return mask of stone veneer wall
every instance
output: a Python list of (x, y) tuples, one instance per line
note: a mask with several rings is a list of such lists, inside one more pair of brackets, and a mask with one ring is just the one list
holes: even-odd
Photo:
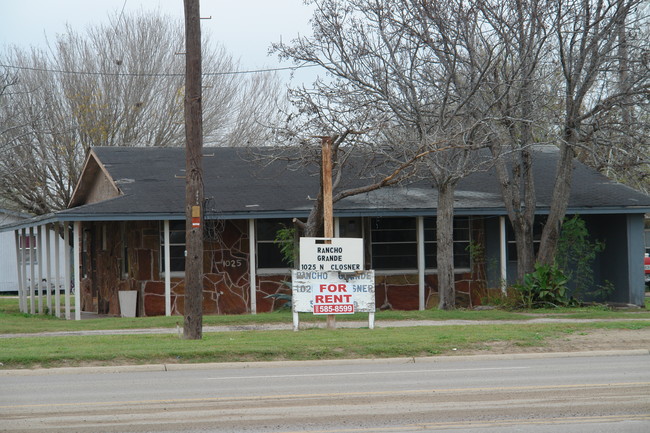
[[(249, 259), (247, 221), (226, 221), (214, 225), (210, 224), (210, 229), (205, 232), (208, 238), (204, 244), (203, 314), (236, 314), (250, 312), (249, 305), (249, 272), (248, 265)], [(153, 279), (142, 281), (142, 292), (144, 308), (143, 315), (149, 316), (165, 314), (165, 289), (164, 278), (158, 265)], [(183, 277), (172, 277), (171, 296), (172, 314), (182, 315), (184, 311), (184, 297), (185, 289)], [(155, 256), (160, 257), (160, 240), (158, 240)], [(158, 257), (157, 264), (161, 261)]]
[[(208, 239), (204, 245), (204, 269), (203, 310), (204, 314), (235, 314), (250, 313), (250, 284), (248, 220), (230, 220), (214, 224), (207, 232)], [(164, 279), (158, 267), (160, 242), (158, 241), (154, 256), (156, 264), (152, 278), (147, 280), (140, 280), (143, 303), (143, 316), (165, 315), (165, 292)], [(258, 289), (256, 293), (257, 312), (270, 311), (276, 306), (274, 300), (266, 297), (270, 294), (289, 289), (283, 283), (288, 276), (279, 275), (258, 277)], [(171, 294), (172, 314), (182, 315), (184, 310), (184, 279), (176, 276), (172, 281)]]
[[(85, 233), (81, 241), (86, 243), (82, 249), (82, 260), (85, 264), (81, 282), (81, 288), (82, 310), (95, 312), (108, 315), (120, 315), (118, 291), (123, 290), (138, 290), (136, 277), (141, 273), (136, 267), (128, 277), (122, 276), (122, 259), (123, 253), (122, 232), (124, 223), (118, 222), (92, 222), (83, 224), (82, 229)], [(140, 229), (125, 233), (125, 237), (131, 243), (138, 246), (138, 249), (129, 250), (129, 262), (138, 263), (138, 255), (143, 256), (142, 261), (151, 262), (145, 259), (144, 248), (153, 246), (151, 240), (144, 237), (146, 226)]]
[[(138, 290), (138, 316), (165, 315), (165, 286), (160, 267), (160, 237), (161, 223), (154, 221), (135, 221), (131, 222), (85, 223), (84, 228), (94, 235), (94, 259), (87, 254), (86, 260), (94, 260), (95, 272), (83, 279), (82, 288), (87, 303), (91, 303), (94, 295), (96, 300), (95, 306), (100, 314), (119, 315), (118, 290)], [(232, 220), (219, 223), (208, 232), (209, 239), (205, 242), (203, 306), (204, 314), (238, 314), (250, 312), (248, 222), (244, 220)], [(376, 304), (379, 309), (390, 308), (400, 310), (418, 310), (418, 275), (406, 275), (377, 275), (376, 280)], [(456, 274), (457, 306), (477, 306), (485, 289), (484, 284), (485, 264), (480, 255), (473, 258), (471, 272)], [(290, 287), (284, 283), (290, 280), (290, 274), (258, 275), (256, 299), (258, 313), (281, 308), (284, 302), (267, 296), (278, 293), (290, 293)], [(184, 306), (184, 279), (174, 276), (171, 280), (171, 296), (172, 314), (182, 315)], [(425, 300), (427, 308), (435, 308), (438, 302), (437, 291), (437, 275), (431, 274), (425, 277)], [(472, 240), (481, 245), (483, 238), (482, 220), (474, 220), (472, 227)], [(127, 244), (128, 264), (128, 275), (122, 275), (123, 237)], [(104, 243), (102, 237), (105, 232), (107, 238)]]

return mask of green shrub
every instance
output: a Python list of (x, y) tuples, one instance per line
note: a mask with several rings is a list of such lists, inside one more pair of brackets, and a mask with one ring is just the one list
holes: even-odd
[(577, 299), (589, 295), (600, 300), (604, 300), (603, 295), (608, 296), (607, 290), (599, 286), (594, 288), (594, 281), (593, 266), (598, 254), (605, 250), (605, 243), (598, 240), (591, 240), (585, 221), (578, 214), (570, 218), (565, 218), (562, 228), (555, 258), (556, 263), (565, 274), (568, 280), (575, 288), (573, 294)]
[(522, 283), (514, 286), (520, 292), (522, 305), (525, 308), (534, 308), (567, 306), (573, 303), (573, 300), (568, 297), (568, 289), (566, 285), (568, 280), (563, 271), (556, 265), (544, 265), (537, 263), (534, 272), (525, 275)]
[(276, 232), (276, 236), (274, 240), (274, 243), (279, 246), (281, 252), (283, 256), (283, 260), (288, 264), (291, 269), (292, 267), (293, 269), (297, 253), (295, 243), (296, 229), (292, 227), (285, 227), (281, 229)]

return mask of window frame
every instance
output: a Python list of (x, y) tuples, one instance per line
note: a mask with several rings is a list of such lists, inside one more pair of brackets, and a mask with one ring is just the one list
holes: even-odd
[[(472, 219), (470, 216), (460, 215), (453, 218), (453, 230), (452, 239), (454, 255), (453, 254), (454, 266), (454, 271), (462, 272), (471, 270), (472, 262), (471, 253), (467, 250), (472, 241)], [(427, 252), (427, 246), (434, 247), (437, 255), (436, 223), (436, 217), (424, 217), (424, 233), (425, 271), (433, 271), (437, 272), (437, 263), (426, 263), (430, 257), (437, 258), (437, 256)], [(462, 256), (467, 258), (468, 266), (462, 266), (457, 263), (457, 258), (462, 255), (457, 255), (457, 250), (459, 246), (463, 252)], [(461, 239), (457, 236), (457, 232), (461, 230), (467, 234), (466, 238)], [(433, 232), (432, 240), (427, 240), (427, 232)], [(467, 225), (463, 227), (457, 226), (462, 222)]]
[[(170, 241), (169, 245), (170, 249), (170, 276), (175, 277), (183, 277), (185, 274), (185, 258), (187, 253), (186, 246), (186, 220), (169, 220), (169, 231), (170, 235), (169, 237)], [(160, 221), (160, 259), (159, 261), (160, 265), (159, 274), (163, 277), (165, 273), (164, 234), (164, 221)], [(182, 270), (174, 270), (172, 266), (175, 260), (179, 259), (179, 255), (175, 255), (171, 252), (180, 247), (183, 247), (182, 264), (183, 262)], [(182, 233), (183, 242), (173, 242), (172, 239), (174, 238), (173, 233)]]
[(292, 226), (292, 218), (266, 218), (264, 219), (256, 219), (254, 224), (255, 228), (255, 247), (256, 269), (256, 273), (259, 275), (273, 275), (290, 273), (292, 268), (288, 264), (284, 267), (264, 267), (264, 260), (260, 260), (260, 244), (267, 246), (272, 245), (271, 251), (277, 248), (277, 254), (281, 255), (279, 247), (275, 242), (275, 236), (273, 239), (269, 239), (265, 235), (261, 240), (260, 235), (261, 232), (260, 227), (260, 223), (268, 223), (274, 221), (278, 225), (282, 224), (286, 227)]
[[(436, 216), (423, 217), (423, 233), (419, 233), (418, 222), (418, 217), (391, 217), (370, 217), (370, 237), (371, 259), (372, 267), (379, 274), (393, 274), (397, 273), (412, 274), (418, 272), (418, 246), (421, 241), (424, 245), (424, 272), (430, 274), (437, 274), (437, 264), (430, 262), (431, 258), (436, 256), (430, 253), (432, 248), (438, 246), (435, 237)], [(472, 243), (472, 216), (454, 216), (454, 234), (453, 238), (454, 250), (454, 272), (459, 273), (471, 271), (472, 261), (471, 255), (467, 248)], [(406, 255), (413, 263), (413, 267), (377, 267), (375, 245), (408, 245), (413, 249), (411, 254)], [(409, 236), (408, 240), (393, 242), (376, 240), (375, 233), (380, 231), (397, 233), (397, 230), (414, 234), (414, 240)], [(413, 223), (408, 222), (408, 228), (396, 229), (376, 229), (378, 219), (390, 219), (406, 221), (411, 219)], [(457, 257), (462, 256), (456, 253), (460, 247), (465, 252), (461, 255), (467, 258), (468, 266), (457, 265)], [(456, 234), (461, 231), (467, 235), (460, 240)], [(459, 228), (459, 222), (464, 222), (463, 226)]]
[[(369, 244), (371, 249), (371, 268), (381, 273), (393, 273), (397, 272), (414, 273), (418, 271), (418, 238), (417, 217), (370, 217), (370, 228), (369, 232), (370, 240)], [(383, 248), (389, 249), (391, 245), (395, 245), (399, 247), (413, 248), (412, 254), (402, 254), (401, 257), (406, 258), (413, 261), (414, 266), (404, 267), (384, 267), (377, 264), (377, 251), (376, 246)], [(412, 233), (412, 239), (399, 241), (378, 240), (376, 234), (381, 233), (385, 235), (389, 233), (397, 233), (398, 231), (404, 233)], [(395, 229), (388, 227), (378, 227), (378, 222), (391, 220), (393, 222), (412, 220), (413, 227)], [(396, 257), (401, 256), (398, 254), (388, 255), (384, 254), (379, 257)], [(387, 235), (391, 237), (395, 235)]]

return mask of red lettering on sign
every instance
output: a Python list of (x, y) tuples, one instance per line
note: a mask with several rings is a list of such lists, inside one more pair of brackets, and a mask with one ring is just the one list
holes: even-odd
[(331, 293), (342, 292), (347, 292), (346, 285), (346, 284), (331, 284), (327, 285), (325, 284), (320, 284), (320, 285), (319, 289), (321, 293), (325, 291), (327, 291)]

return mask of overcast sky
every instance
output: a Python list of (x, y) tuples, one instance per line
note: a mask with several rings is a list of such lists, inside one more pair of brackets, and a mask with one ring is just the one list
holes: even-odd
[[(201, 0), (201, 16), (213, 18), (202, 22), (202, 32), (209, 34), (213, 40), (221, 42), (234, 57), (239, 59), (243, 69), (257, 69), (269, 67), (289, 66), (289, 64), (279, 64), (275, 56), (267, 56), (269, 46), (274, 42), (291, 40), (299, 34), (310, 34), (311, 7), (303, 5), (303, 0)], [(158, 10), (163, 14), (183, 19), (183, 0), (0, 0), (0, 45), (14, 44), (25, 48), (31, 45), (44, 46), (46, 37), (52, 40), (65, 30), (66, 22), (81, 32), (89, 25), (108, 21), (108, 15), (121, 11)], [(283, 73), (287, 78), (290, 73)]]

